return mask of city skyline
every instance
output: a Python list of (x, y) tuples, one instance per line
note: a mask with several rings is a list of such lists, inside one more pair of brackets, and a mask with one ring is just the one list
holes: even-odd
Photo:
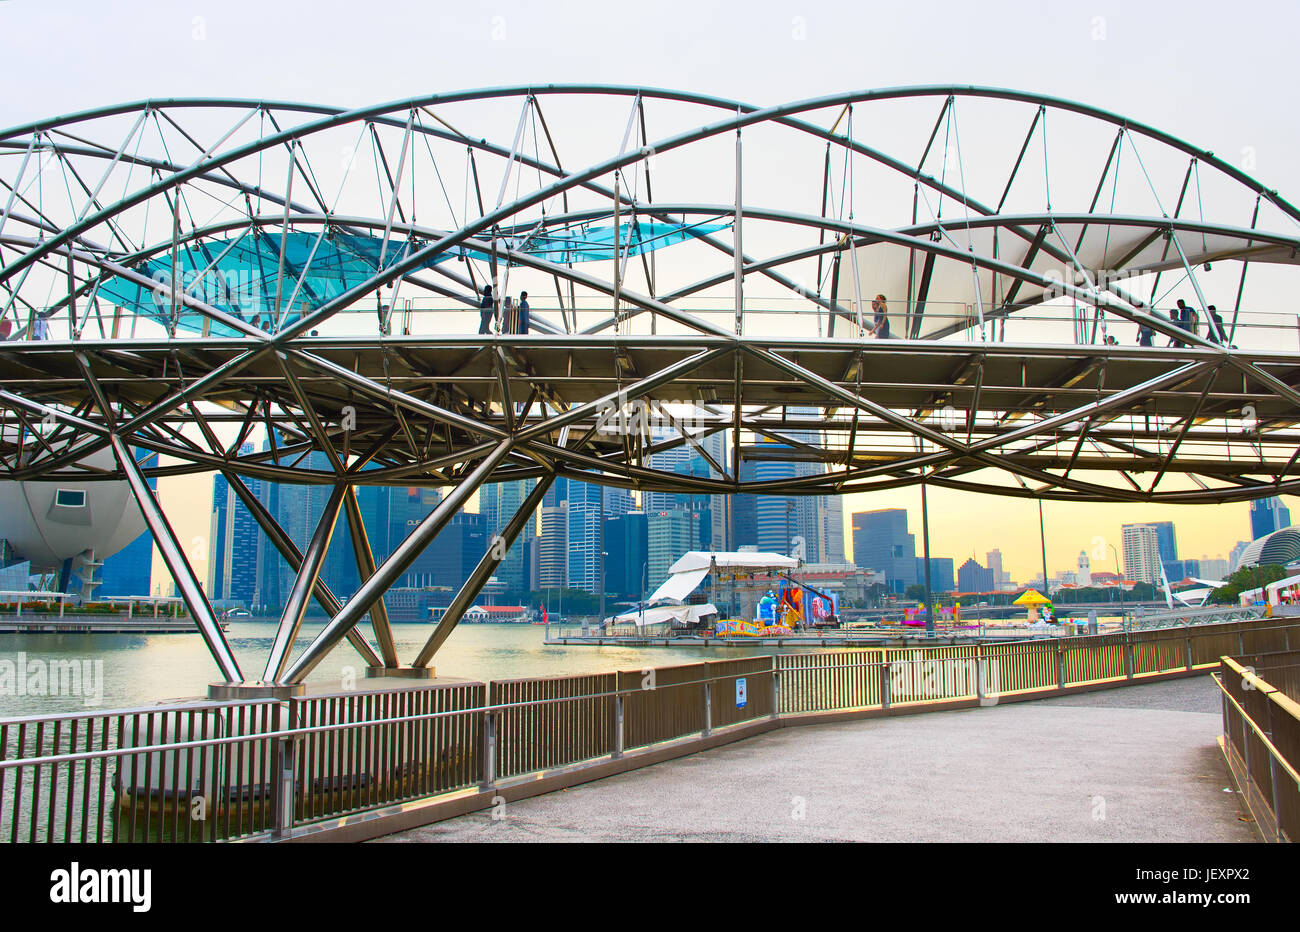
[[(1172, 521), (1177, 528), (1179, 560), (1229, 559), (1235, 543), (1250, 540), (1250, 503), (1205, 506), (1169, 506), (1044, 502), (1044, 512), (1049, 576), (1075, 570), (1080, 549), (1089, 553), (1093, 572), (1114, 573), (1114, 558), (1109, 546), (1114, 544), (1123, 567), (1122, 525)], [(951, 558), (957, 566), (971, 556), (983, 565), (988, 552), (996, 548), (1002, 552), (1002, 570), (1021, 585), (1042, 574), (1037, 503), (933, 488), (928, 489), (932, 559)], [(213, 476), (203, 474), (164, 479), (158, 484), (162, 505), (174, 519), (181, 541), (207, 540), (210, 529)], [(892, 494), (842, 496), (846, 562), (856, 562), (852, 541), (852, 517), (855, 513), (896, 508), (906, 509), (909, 531), (916, 536), (916, 559), (922, 558), (920, 490), (903, 490)], [(171, 583), (155, 550), (151, 572), (151, 590), (156, 594), (160, 583)], [(201, 579), (208, 579), (207, 555), (194, 562)], [(1300, 500), (1284, 495), (1281, 501), (1286, 508), (1300, 507)], [(467, 511), (479, 513), (480, 503), (477, 495), (465, 506)], [(191, 514), (196, 498), (209, 504)], [(960, 502), (960, 509), (950, 507), (953, 500)], [(650, 580), (651, 588), (663, 580)]]

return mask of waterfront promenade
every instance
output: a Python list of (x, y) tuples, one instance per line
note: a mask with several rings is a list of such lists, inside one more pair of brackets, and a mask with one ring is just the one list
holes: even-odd
[(1208, 675), (999, 706), (781, 729), (754, 738), (563, 791), (506, 804), (494, 819), (492, 809), (389, 836), (381, 841), (961, 841), (1251, 842), (1258, 840), (1215, 743), (1222, 729), (1220, 692)]

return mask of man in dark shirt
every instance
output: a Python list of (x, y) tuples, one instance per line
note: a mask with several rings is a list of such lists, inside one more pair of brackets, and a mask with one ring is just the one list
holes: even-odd
[(529, 314), (528, 293), (525, 291), (521, 293), (518, 305), (518, 319), (519, 327), (518, 332), (525, 335), (529, 333)]
[(1215, 305), (1208, 305), (1207, 310), (1210, 319), (1210, 323), (1207, 327), (1207, 339), (1215, 343), (1225, 343), (1227, 339), (1225, 324)]
[(491, 334), (491, 324), (495, 315), (495, 305), (491, 285), (484, 285), (483, 295), (479, 305), (481, 318), (479, 334)]
[[(1176, 308), (1170, 314), (1171, 322), (1177, 327), (1181, 329), (1187, 329), (1187, 323), (1190, 312), (1190, 308), (1187, 308), (1183, 299), (1178, 299)], [(1176, 337), (1171, 337), (1168, 345), (1177, 348), (1185, 347), (1186, 343)]]

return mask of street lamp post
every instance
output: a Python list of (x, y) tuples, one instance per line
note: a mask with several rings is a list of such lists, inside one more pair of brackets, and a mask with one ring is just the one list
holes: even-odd
[(599, 612), (600, 622), (603, 627), (605, 621), (606, 603), (606, 596), (605, 587), (606, 583), (605, 560), (609, 554), (602, 550), (600, 554), (600, 577), (599, 581), (600, 595), (600, 607)]
[(1038, 501), (1040, 517), (1040, 541), (1043, 569), (1043, 579), (1044, 597), (1050, 598), (1045, 547), (1045, 528), (1044, 524), (1042, 500), (1040, 497)]
[(1126, 625), (1125, 610), (1125, 596), (1123, 583), (1124, 581), (1120, 568), (1117, 549), (1114, 544), (1108, 543), (1107, 545), (1112, 552), (1115, 560), (1117, 580), (1120, 592), (1121, 612), (1121, 621), (1122, 625)]
[(921, 481), (921, 492), (923, 528), (924, 574), (925, 598), (925, 619), (927, 635), (933, 635), (935, 631), (935, 625), (933, 615), (933, 604), (931, 586), (931, 572), (928, 521), (928, 507), (926, 493), (926, 483)]

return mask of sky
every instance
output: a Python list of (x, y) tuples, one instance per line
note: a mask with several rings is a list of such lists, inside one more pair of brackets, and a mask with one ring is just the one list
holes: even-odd
[[(534, 3), (294, 2), (97, 0), (3, 0), (0, 4), (0, 53), (5, 63), (0, 126), (129, 100), (190, 96), (223, 96), (358, 105), (459, 88), (520, 83), (589, 82), (671, 87), (768, 104), (859, 88), (942, 83), (997, 85), (1046, 93), (1117, 111), (1215, 151), (1230, 161), (1250, 160), (1253, 175), (1295, 200), (1300, 194), (1300, 129), (1289, 104), (1300, 5), (1259, 2), (1240, 9), (1202, 2), (1059, 3), (1015, 2), (896, 4), (781, 2)], [(1079, 551), (1119, 540), (1121, 522), (1175, 520), (1183, 557), (1226, 555), (1235, 541), (1248, 538), (1247, 504), (1159, 507), (1045, 504), (1049, 572), (1072, 568)], [(930, 493), (931, 554), (962, 560), (998, 546), (1013, 577), (1024, 580), (1040, 570), (1037, 505), (1031, 501), (937, 491)], [(183, 541), (207, 535), (206, 478), (164, 481), (161, 495)], [(907, 506), (921, 545), (918, 491), (848, 496), (844, 513)]]

